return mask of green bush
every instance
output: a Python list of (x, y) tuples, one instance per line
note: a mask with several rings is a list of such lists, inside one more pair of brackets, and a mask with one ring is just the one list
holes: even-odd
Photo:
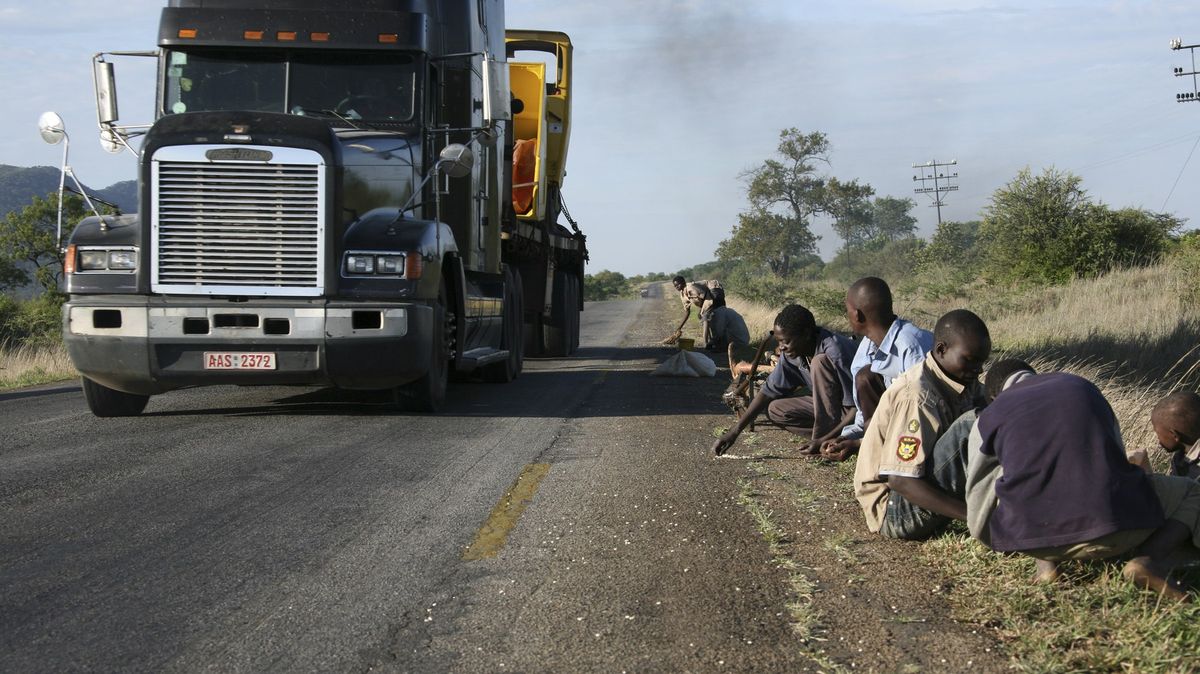
[(1074, 277), (1092, 277), (1116, 268), (1151, 264), (1159, 259), (1168, 247), (1170, 235), (1182, 226), (1182, 221), (1170, 215), (1129, 208), (1115, 211), (1102, 204), (1093, 203), (1083, 189), (1081, 177), (1049, 169), (1036, 176), (1027, 168), (1009, 183), (994, 193), (979, 229), (983, 271), (989, 280), (1004, 283), (1062, 284)]
[(0, 343), (9, 345), (46, 346), (61, 342), (61, 309), (65, 297), (56, 293), (44, 293), (30, 300), (18, 301), (7, 295), (0, 296)]

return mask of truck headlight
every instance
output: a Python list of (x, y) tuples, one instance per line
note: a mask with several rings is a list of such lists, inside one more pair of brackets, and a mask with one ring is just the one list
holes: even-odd
[(108, 269), (115, 270), (129, 271), (137, 269), (137, 256), (135, 251), (131, 250), (113, 250), (108, 252)]
[(79, 263), (78, 267), (80, 271), (101, 271), (107, 269), (108, 251), (104, 250), (83, 250), (78, 252), (79, 258)]
[(405, 264), (405, 255), (379, 255), (376, 260), (376, 267), (379, 274), (395, 275), (399, 275), (404, 272)]
[(373, 274), (375, 270), (375, 256), (367, 254), (347, 254), (345, 268), (347, 274)]
[(343, 273), (347, 276), (384, 276), (404, 278), (410, 278), (410, 272), (412, 268), (412, 258), (417, 254), (394, 251), (358, 251), (347, 251), (344, 257)]
[(136, 271), (138, 262), (138, 252), (136, 247), (111, 248), (99, 247), (80, 248), (72, 244), (68, 249), (67, 255), (68, 259), (64, 269), (68, 273), (91, 273), (114, 272), (127, 273)]

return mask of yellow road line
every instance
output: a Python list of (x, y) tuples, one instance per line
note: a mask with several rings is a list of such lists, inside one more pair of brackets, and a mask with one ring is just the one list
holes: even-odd
[(527, 506), (532, 500), (542, 479), (549, 472), (551, 463), (534, 463), (526, 466), (513, 484), (492, 510), (488, 518), (478, 531), (472, 543), (463, 553), (462, 560), (475, 561), (495, 557), (504, 546), (509, 534), (516, 525)]

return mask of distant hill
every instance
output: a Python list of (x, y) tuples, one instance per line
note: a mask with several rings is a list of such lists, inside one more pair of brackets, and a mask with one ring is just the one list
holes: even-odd
[[(59, 169), (50, 166), (20, 167), (0, 164), (0, 216), (15, 210), (20, 210), (29, 204), (34, 196), (44, 197), (49, 194), (57, 191), (60, 177)], [(122, 181), (100, 190), (84, 185), (89, 194), (115, 204), (125, 213), (137, 212), (137, 192), (136, 181)]]

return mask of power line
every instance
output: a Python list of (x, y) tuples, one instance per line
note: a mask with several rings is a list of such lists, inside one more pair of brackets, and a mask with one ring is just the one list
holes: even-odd
[[(933, 194), (933, 202), (930, 207), (936, 207), (938, 225), (942, 224), (941, 208), (944, 204), (943, 193), (958, 191), (958, 186), (952, 183), (959, 177), (957, 171), (950, 173), (940, 170), (946, 167), (956, 166), (958, 161), (939, 162), (935, 159), (922, 164), (912, 164), (912, 169), (920, 169), (919, 175), (913, 175), (913, 181), (921, 183), (919, 187), (914, 188), (914, 194)], [(928, 185), (932, 181), (932, 188)]]
[(1171, 189), (1163, 203), (1159, 210), (1165, 212), (1166, 205), (1173, 194), (1184, 172), (1198, 145), (1200, 145), (1200, 137), (1198, 137), (1183, 165)]

